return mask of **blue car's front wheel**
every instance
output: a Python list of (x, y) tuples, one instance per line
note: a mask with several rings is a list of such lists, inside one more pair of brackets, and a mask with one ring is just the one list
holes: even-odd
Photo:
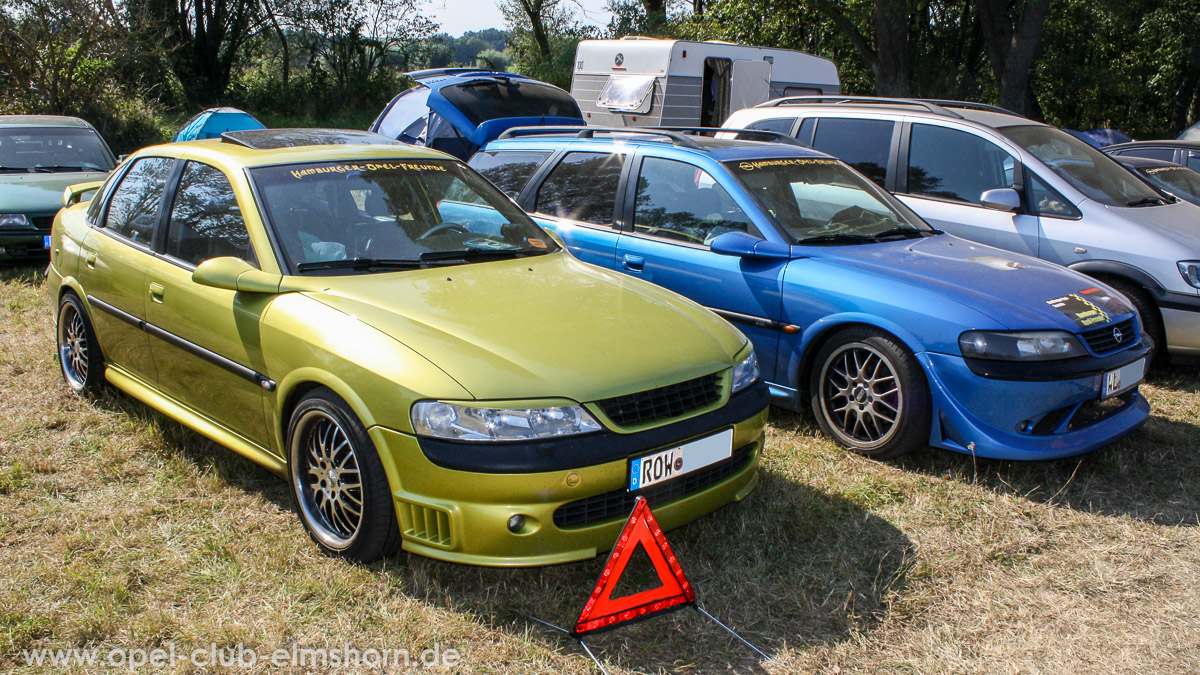
[(823, 431), (846, 447), (858, 453), (875, 458), (889, 458), (907, 453), (927, 442), (930, 427), (928, 386), (920, 367), (910, 352), (894, 338), (874, 329), (859, 327), (840, 332), (827, 341), (817, 356), (810, 388), (813, 411)]

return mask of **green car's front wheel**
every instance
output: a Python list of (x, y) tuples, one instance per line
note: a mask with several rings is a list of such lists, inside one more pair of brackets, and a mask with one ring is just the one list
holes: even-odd
[(361, 422), (345, 403), (330, 390), (319, 388), (305, 395), (295, 408), (289, 424), (289, 466), (290, 480), (301, 520), (315, 543), (327, 554), (362, 562), (370, 562), (395, 553), (399, 549), (400, 538), (387, 479), (373, 444)]

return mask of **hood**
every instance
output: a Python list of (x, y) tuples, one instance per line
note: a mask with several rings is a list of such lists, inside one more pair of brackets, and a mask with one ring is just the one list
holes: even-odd
[(729, 368), (747, 340), (732, 326), (695, 304), (659, 287), (579, 262), (563, 252), (537, 257), (389, 273), (328, 278), (328, 287), (307, 295), (381, 330), (436, 364), (479, 400), (563, 397), (584, 402), (655, 388)]
[[(1066, 312), (1078, 304), (1071, 302), (1061, 311), (1049, 302), (1095, 288), (1109, 290), (1090, 277), (1038, 259), (972, 242), (946, 234), (921, 239), (829, 248), (812, 256), (826, 262), (877, 273), (881, 283), (903, 283), (920, 291), (932, 292), (984, 315), (1008, 330), (1037, 329), (1060, 329), (1076, 332), (1086, 327)], [(1121, 300), (1105, 309), (1111, 320), (1132, 312)], [(804, 247), (804, 253), (811, 254), (815, 247)]]
[(0, 174), (0, 213), (25, 213), (29, 214), (56, 213), (62, 206), (62, 199), (65, 188), (71, 185), (104, 179), (108, 172), (63, 172), (55, 173)]
[(1135, 223), (1151, 228), (1157, 232), (1191, 249), (1193, 255), (1200, 255), (1200, 206), (1184, 201), (1159, 206), (1139, 207), (1106, 207), (1111, 211)]

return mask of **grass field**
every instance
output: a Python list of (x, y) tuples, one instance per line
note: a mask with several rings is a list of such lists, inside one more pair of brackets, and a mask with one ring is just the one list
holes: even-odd
[[(765, 662), (690, 609), (588, 640), (610, 672), (1186, 673), (1200, 671), (1200, 374), (1178, 369), (1143, 386), (1155, 410), (1146, 428), (1116, 445), (1078, 459), (1025, 464), (985, 461), (929, 449), (894, 464), (851, 456), (820, 436), (809, 417), (773, 412), (760, 486), (747, 500), (669, 534), (703, 606), (773, 656)], [(576, 643), (526, 618), (530, 614), (563, 626), (574, 620), (604, 561), (524, 570), (478, 569), (404, 556), (365, 568), (319, 556), (293, 515), (286, 483), (119, 393), (86, 400), (67, 395), (54, 357), (52, 305), (39, 278), (28, 270), (0, 271), (0, 670), (29, 670), (21, 651), (46, 647), (202, 648), (239, 645), (265, 652), (294, 645), (423, 650), (436, 644), (462, 654), (454, 673), (596, 673)]]

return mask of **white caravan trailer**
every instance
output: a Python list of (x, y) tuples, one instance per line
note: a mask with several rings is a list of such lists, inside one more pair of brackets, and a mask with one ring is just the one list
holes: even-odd
[(748, 46), (716, 41), (701, 42), (626, 36), (618, 40), (587, 40), (579, 42), (570, 93), (577, 101), (589, 125), (614, 126), (720, 126), (731, 112), (782, 96), (841, 94), (837, 67), (829, 60), (793, 50)]

